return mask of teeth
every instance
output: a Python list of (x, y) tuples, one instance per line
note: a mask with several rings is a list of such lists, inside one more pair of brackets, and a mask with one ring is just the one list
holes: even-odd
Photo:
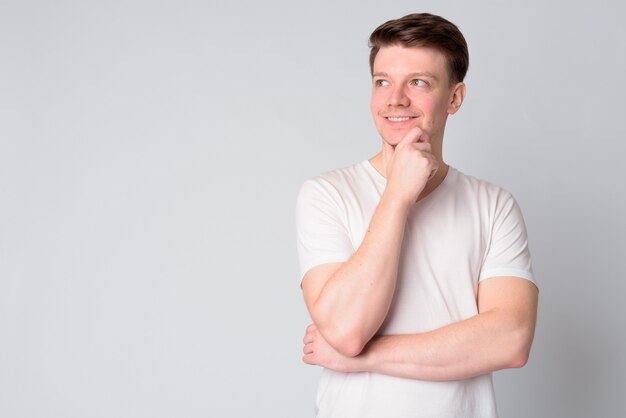
[(388, 117), (387, 119), (391, 121), (396, 122), (406, 121), (410, 119), (410, 117)]

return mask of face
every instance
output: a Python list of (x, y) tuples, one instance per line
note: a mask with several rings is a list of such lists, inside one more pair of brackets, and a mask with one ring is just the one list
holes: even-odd
[(394, 146), (413, 128), (417, 126), (427, 134), (434, 149), (440, 149), (447, 116), (456, 112), (461, 105), (465, 92), (464, 83), (450, 84), (445, 55), (434, 49), (421, 47), (407, 48), (400, 46), (389, 46), (380, 49), (375, 59), (373, 67), (373, 83), (371, 101), (371, 109), (375, 124), (383, 140)]

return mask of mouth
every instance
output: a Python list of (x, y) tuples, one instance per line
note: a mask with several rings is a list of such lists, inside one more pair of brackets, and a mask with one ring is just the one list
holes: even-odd
[(397, 128), (408, 126), (413, 124), (413, 120), (417, 119), (417, 116), (395, 115), (390, 115), (388, 116), (383, 116), (383, 118), (390, 126), (395, 127), (399, 127)]
[(402, 122), (410, 120), (414, 118), (415, 117), (403, 116), (388, 116), (384, 118), (392, 122)]

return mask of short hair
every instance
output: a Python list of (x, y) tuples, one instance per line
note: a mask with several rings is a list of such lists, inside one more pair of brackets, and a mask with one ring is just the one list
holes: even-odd
[(451, 84), (463, 81), (469, 65), (469, 55), (466, 40), (456, 25), (439, 16), (426, 13), (417, 13), (407, 15), (401, 18), (385, 22), (373, 31), (369, 39), (370, 54), (369, 61), (372, 76), (375, 58), (381, 47), (392, 46), (415, 47), (429, 47), (438, 50), (445, 56)]

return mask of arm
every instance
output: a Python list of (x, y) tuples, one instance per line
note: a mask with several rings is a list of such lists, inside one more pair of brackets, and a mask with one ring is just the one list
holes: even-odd
[(325, 264), (311, 269), (303, 278), (302, 287), (307, 307), (317, 328), (326, 341), (339, 352), (347, 356), (354, 356), (360, 353), (365, 345), (379, 329), (387, 314), (395, 290), (398, 265), (408, 211), (419, 195), (437, 164), (428, 142), (418, 142), (423, 133), (418, 129), (414, 129), (395, 148), (383, 142), (385, 151), (388, 183), (362, 242), (350, 259), (343, 263)]
[(423, 380), (460, 380), (488, 373), (496, 370), (523, 366), (528, 358), (535, 328), (538, 291), (532, 282), (517, 277), (497, 277), (482, 281), (479, 286), (478, 297), (479, 315), (426, 333), (405, 335), (380, 336), (372, 339), (361, 355), (353, 358), (344, 357), (332, 350), (316, 331), (314, 327), (310, 327), (305, 336), (304, 361), (339, 371), (352, 372), (365, 371)]
[(399, 257), (407, 213), (406, 209), (393, 203), (387, 196), (383, 195), (361, 245), (349, 260), (344, 263), (325, 264), (311, 269), (304, 277), (302, 284), (305, 300), (314, 323), (330, 344), (340, 352), (348, 356), (357, 355), (380, 327), (389, 309), (395, 289)]

